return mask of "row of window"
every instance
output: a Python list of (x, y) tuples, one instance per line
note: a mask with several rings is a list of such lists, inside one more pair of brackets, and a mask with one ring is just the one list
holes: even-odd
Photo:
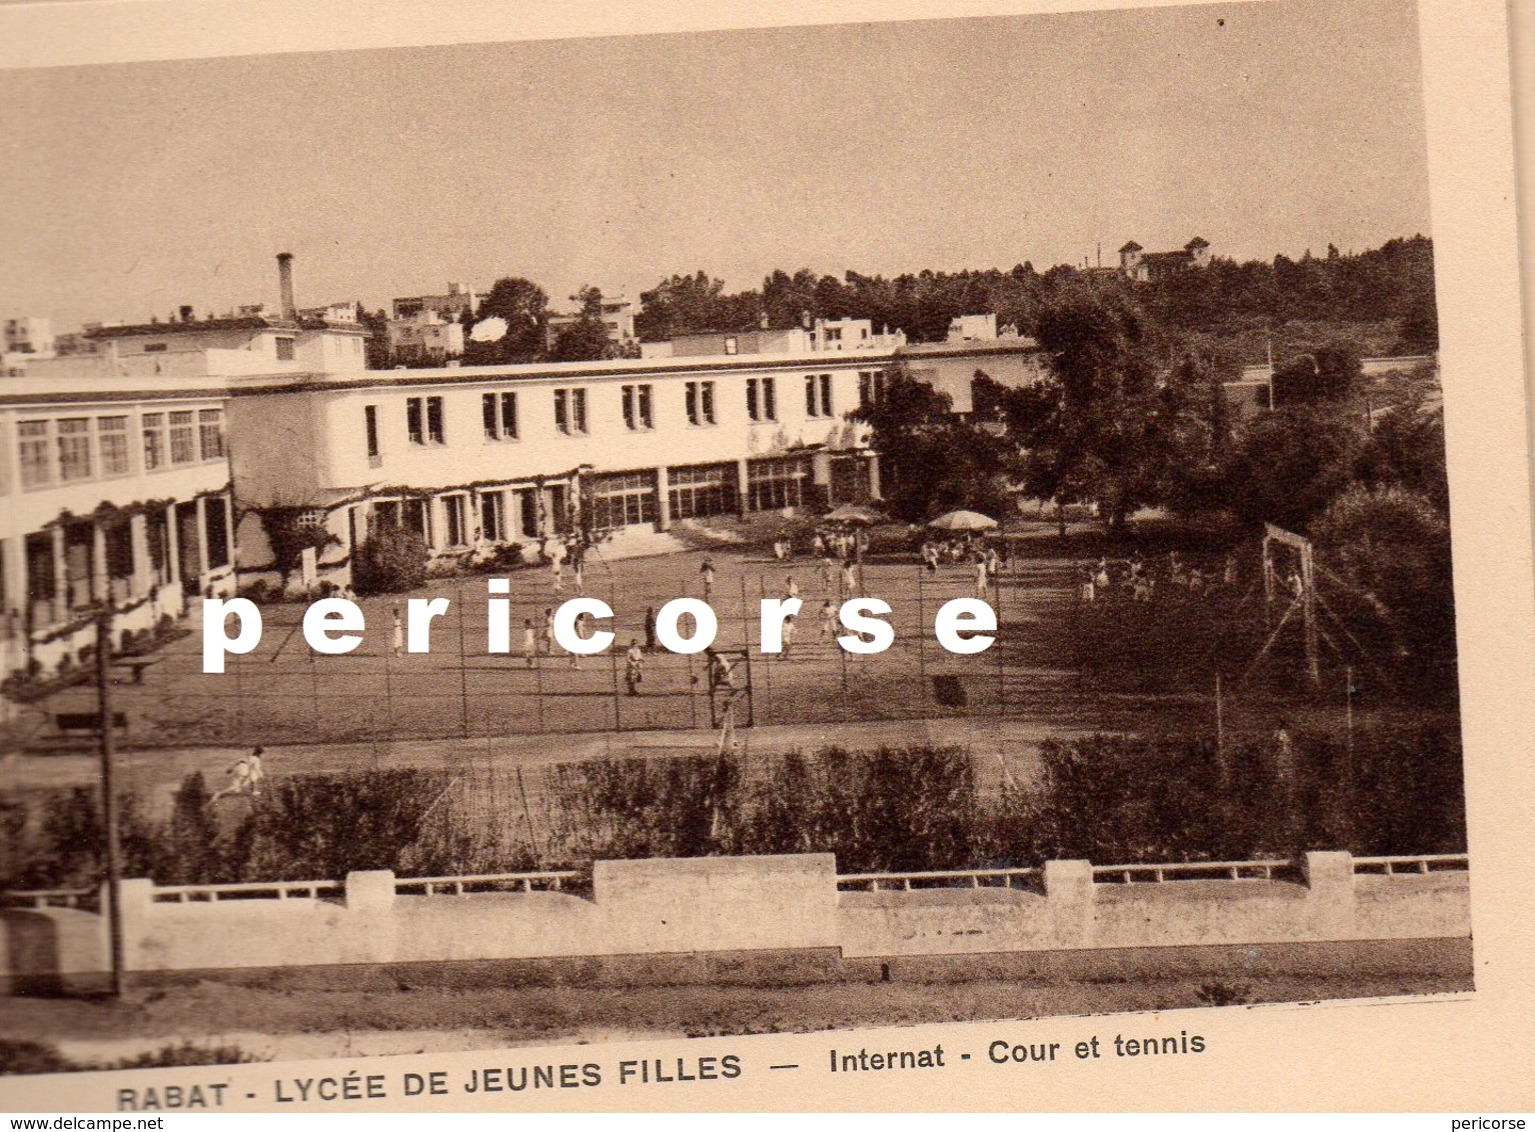
[[(446, 444), (444, 400), (440, 395), (406, 399), (406, 426), (408, 443), (417, 446)], [(517, 392), (499, 392), (482, 394), (482, 424), (486, 441), (517, 440), (520, 432)], [(587, 388), (576, 387), (553, 389), (554, 426), (562, 435), (577, 436), (589, 435)], [(653, 383), (623, 384), (620, 389), (623, 422), (629, 431), (649, 431), (655, 428)], [(684, 386), (684, 409), (689, 426), (704, 427), (717, 424), (716, 383), (711, 380), (687, 381)], [(778, 421), (777, 378), (767, 377), (746, 380), (746, 407), (749, 420), (757, 423)], [(804, 377), (805, 413), (808, 418), (821, 419), (834, 417), (832, 374), (818, 374)], [(380, 456), (380, 445), (377, 406), (365, 406), (367, 452), (370, 457)]]
[[(458, 492), (440, 495), (441, 539), (428, 498), (374, 502), (372, 517), (373, 526), (404, 526), (418, 532), (430, 547), (457, 548), (468, 546), (478, 538), (500, 543), (516, 536), (535, 538), (539, 533), (539, 507), (536, 493), (531, 488), (479, 491), (477, 517), (469, 494)], [(588, 518), (593, 527), (604, 530), (658, 519), (658, 485), (654, 470), (597, 474), (586, 479)], [(669, 512), (674, 520), (736, 513), (740, 506), (738, 469), (734, 463), (671, 467), (667, 472)], [(803, 504), (809, 471), (803, 459), (788, 457), (755, 459), (748, 463), (745, 505), (751, 511), (774, 510)], [(552, 486), (549, 515), (558, 534), (565, 526), (565, 487)], [(478, 532), (470, 525), (478, 517)]]
[(69, 521), (53, 529), (27, 534), (24, 541), (25, 584), (30, 625), (36, 629), (54, 623), (66, 612), (84, 609), (104, 599), (120, 603), (154, 586), (167, 584), (179, 573), (185, 591), (195, 594), (202, 573), (229, 565), (231, 558), (229, 510), (225, 498), (210, 497), (173, 504), (169, 509), (153, 509), (142, 515), (144, 558), (136, 552), (132, 521), (125, 519), (96, 523), (89, 520)]
[[(28, 489), (63, 483), (128, 476), (133, 472), (129, 416), (122, 415), (21, 420), (17, 425), (21, 485)], [(222, 408), (141, 413), (139, 425), (143, 470), (148, 471), (223, 459), (225, 455), (224, 424)]]

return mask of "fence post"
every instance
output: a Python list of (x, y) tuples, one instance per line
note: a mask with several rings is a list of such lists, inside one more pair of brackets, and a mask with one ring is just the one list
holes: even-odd
[(1044, 862), (1043, 873), (1044, 888), (1056, 946), (1079, 947), (1088, 946), (1093, 937), (1095, 893), (1091, 862), (1087, 860), (1053, 860)]
[(345, 901), (348, 912), (362, 912), (389, 911), (396, 901), (395, 882), (395, 874), (390, 870), (349, 871), (344, 882)]
[(1354, 933), (1355, 895), (1355, 877), (1352, 855), (1345, 851), (1307, 851), (1302, 868), (1308, 889), (1309, 929), (1314, 938), (1331, 940), (1352, 938)]

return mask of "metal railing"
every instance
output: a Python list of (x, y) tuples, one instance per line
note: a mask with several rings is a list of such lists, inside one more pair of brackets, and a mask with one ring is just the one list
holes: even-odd
[(151, 900), (157, 903), (207, 903), (246, 900), (286, 900), (293, 899), (316, 900), (326, 897), (344, 896), (345, 884), (335, 881), (285, 881), (229, 884), (167, 886), (152, 888)]
[(990, 869), (929, 871), (889, 873), (844, 874), (837, 877), (838, 891), (872, 891), (892, 890), (911, 891), (921, 889), (950, 888), (1014, 888), (1016, 882), (1037, 882), (1042, 870), (1035, 868)]
[(421, 878), (399, 878), (393, 883), (396, 895), (420, 896), (463, 895), (504, 892), (560, 891), (566, 882), (576, 879), (580, 874), (574, 871), (537, 872)]
[(1274, 880), (1276, 873), (1294, 872), (1296, 863), (1290, 860), (1267, 860), (1203, 862), (1093, 866), (1092, 872), (1094, 883), (1106, 884), (1165, 883), (1194, 880), (1240, 880), (1249, 879)]
[(78, 908), (84, 903), (94, 903), (98, 898), (98, 889), (60, 889), (0, 892), (0, 904), (13, 908)]
[(1421, 875), (1433, 872), (1460, 872), (1469, 870), (1469, 858), (1467, 854), (1431, 854), (1415, 856), (1393, 856), (1353, 857), (1353, 870), (1356, 875)]

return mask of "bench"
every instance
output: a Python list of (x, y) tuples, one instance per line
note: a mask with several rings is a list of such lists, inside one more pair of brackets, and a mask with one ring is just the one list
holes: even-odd
[(117, 660), (112, 662), (112, 666), (116, 668), (126, 668), (132, 671), (132, 684), (142, 684), (144, 671), (149, 668), (161, 662), (163, 658), (157, 657), (131, 657)]
[[(59, 712), (53, 714), (52, 718), (56, 728), (61, 736), (93, 735), (99, 734), (100, 714), (95, 712)], [(128, 722), (125, 713), (113, 711), (112, 716), (113, 729), (124, 731), (128, 730)]]

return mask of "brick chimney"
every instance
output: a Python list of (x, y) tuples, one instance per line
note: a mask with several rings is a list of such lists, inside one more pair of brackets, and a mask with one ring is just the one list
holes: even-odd
[(279, 274), (281, 317), (292, 322), (297, 320), (297, 312), (294, 296), (292, 270), (292, 253), (284, 252), (277, 255)]

